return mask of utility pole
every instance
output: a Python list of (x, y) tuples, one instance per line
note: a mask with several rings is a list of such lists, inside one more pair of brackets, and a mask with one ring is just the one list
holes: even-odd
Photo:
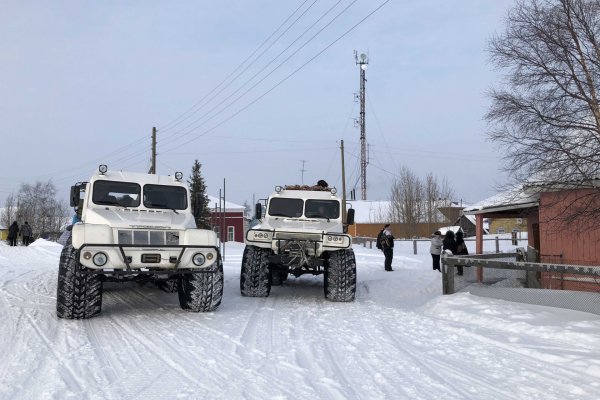
[(228, 239), (228, 232), (226, 232), (227, 227), (226, 220), (226, 197), (225, 193), (226, 187), (226, 180), (224, 177), (223, 181), (223, 185), (222, 196), (221, 194), (221, 190), (219, 190), (219, 201), (222, 205), (221, 210), (221, 230), (220, 228), (221, 233), (222, 253), (222, 260), (225, 261), (226, 249), (225, 243)]
[(150, 169), (148, 173), (151, 174), (156, 174), (156, 134), (157, 130), (154, 126), (152, 129), (152, 144), (151, 165)]
[(302, 164), (301, 175), (301, 183), (303, 186), (304, 182), (304, 172), (306, 171), (304, 167), (306, 162), (306, 160), (301, 160)]
[(345, 141), (341, 140), (341, 147), (340, 145), (341, 150), (342, 184), (342, 222), (345, 230), (346, 228), (347, 230), (347, 224), (346, 226), (347, 221), (346, 208), (346, 187), (345, 174), (344, 151), (344, 142)]
[(360, 100), (360, 119), (359, 117), (360, 131), (361, 155), (360, 163), (361, 193), (361, 200), (367, 200), (367, 181), (366, 177), (367, 157), (366, 143), (365, 120), (365, 90), (366, 78), (365, 76), (368, 63), (368, 59), (367, 55), (363, 53), (359, 56), (355, 50), (355, 60), (360, 69), (360, 92), (359, 96)]

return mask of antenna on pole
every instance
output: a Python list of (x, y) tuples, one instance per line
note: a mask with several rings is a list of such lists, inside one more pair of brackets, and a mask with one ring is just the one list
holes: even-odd
[(366, 169), (368, 162), (367, 158), (365, 120), (365, 90), (366, 78), (365, 76), (368, 63), (368, 56), (364, 53), (358, 54), (355, 49), (354, 53), (356, 64), (359, 65), (360, 73), (360, 91), (359, 95), (360, 105), (360, 114), (359, 118), (361, 151), (360, 164), (361, 195), (362, 200), (367, 200), (367, 190)]
[(304, 182), (304, 172), (306, 171), (304, 167), (306, 162), (306, 160), (301, 160), (302, 164), (301, 175), (301, 183), (303, 186)]

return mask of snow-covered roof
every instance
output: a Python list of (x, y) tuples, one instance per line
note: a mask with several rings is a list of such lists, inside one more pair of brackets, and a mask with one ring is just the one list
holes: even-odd
[[(242, 205), (236, 204), (228, 201), (227, 200), (223, 206), (226, 212), (244, 211), (245, 209), (246, 208)], [(207, 195), (209, 202), (209, 207), (211, 211), (215, 209), (215, 204), (218, 208), (219, 204), (219, 199), (220, 198), (209, 195)]]
[(389, 201), (352, 200), (354, 201), (348, 201), (352, 206), (355, 211), (355, 223), (389, 223), (389, 213), (391, 202)]
[(445, 235), (447, 231), (451, 231), (455, 233), (459, 232), (457, 231), (462, 231), (462, 228), (459, 226), (446, 226), (448, 227), (444, 227), (437, 229), (442, 233), (440, 234)]
[(500, 193), (499, 193), (464, 209), (463, 211), (466, 215), (494, 211), (503, 211), (510, 210), (533, 207), (539, 205), (539, 194), (528, 194), (519, 188)]

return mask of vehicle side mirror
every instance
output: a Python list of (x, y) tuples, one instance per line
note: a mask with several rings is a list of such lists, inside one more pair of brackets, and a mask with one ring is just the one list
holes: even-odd
[(260, 220), (262, 217), (262, 204), (260, 203), (256, 203), (255, 210), (255, 219)]
[(355, 210), (351, 208), (347, 210), (347, 215), (346, 224), (348, 225), (352, 225), (354, 224)]
[(70, 199), (70, 205), (71, 207), (75, 207), (79, 205), (80, 199), (80, 188), (77, 186), (71, 186)]

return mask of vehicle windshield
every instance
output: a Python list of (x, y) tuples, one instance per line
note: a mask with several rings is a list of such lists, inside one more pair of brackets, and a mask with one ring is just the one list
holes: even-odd
[(305, 208), (305, 216), (308, 218), (320, 218), (335, 219), (339, 218), (340, 214), (340, 203), (335, 200), (307, 200)]
[(110, 205), (128, 207), (137, 207), (140, 203), (140, 195), (141, 189), (139, 185), (135, 183), (125, 182), (120, 182), (101, 180), (94, 182), (92, 198), (93, 203), (101, 205)]
[(293, 218), (298, 218), (302, 216), (304, 203), (302, 199), (284, 198), (272, 198), (269, 203), (268, 215), (273, 216), (277, 216)]
[(144, 199), (143, 203), (146, 208), (154, 208), (176, 210), (183, 210), (187, 209), (187, 191), (184, 187), (160, 185), (151, 185), (149, 184), (144, 186)]

